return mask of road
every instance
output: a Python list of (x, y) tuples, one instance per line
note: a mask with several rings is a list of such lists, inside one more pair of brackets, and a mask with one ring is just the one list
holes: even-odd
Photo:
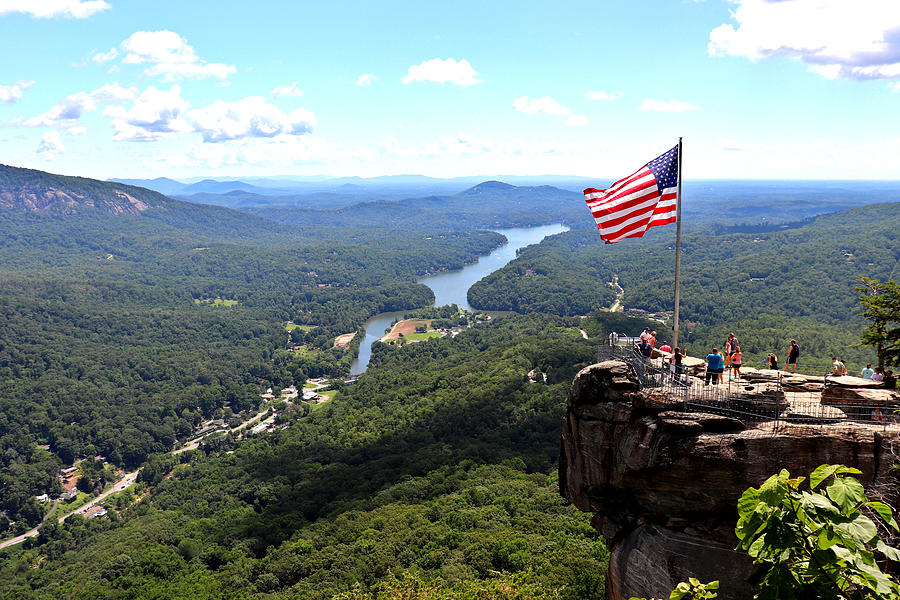
[[(72, 514), (80, 514), (84, 515), (87, 511), (96, 506), (112, 494), (120, 492), (135, 483), (140, 469), (128, 473), (114, 484), (112, 488), (104, 492), (86, 504), (71, 513), (59, 518), (60, 524)], [(27, 538), (37, 536), (40, 525), (25, 533), (0, 543), (0, 549), (21, 543)], [(189, 442), (183, 447), (172, 452), (173, 455), (198, 448), (201, 440), (206, 436), (202, 436)], [(237, 432), (260, 420), (268, 409), (266, 409), (256, 415), (230, 431)], [(208, 435), (222, 430), (209, 432)]]
[[(83, 506), (70, 513), (59, 518), (57, 522), (61, 523), (67, 518), (73, 514), (84, 514), (89, 510), (100, 503), (112, 494), (120, 492), (134, 484), (137, 478), (140, 469), (133, 472), (128, 473), (114, 484), (112, 488), (102, 493)], [(15, 545), (23, 542), (26, 538), (37, 536), (40, 525), (25, 533), (0, 543), (0, 549)], [(58, 499), (50, 512), (52, 513), (59, 503)]]
[(617, 274), (613, 276), (613, 280), (608, 284), (617, 289), (617, 294), (616, 299), (612, 306), (610, 307), (609, 312), (618, 312), (621, 307), (621, 300), (624, 293), (624, 289), (619, 285), (618, 278)]

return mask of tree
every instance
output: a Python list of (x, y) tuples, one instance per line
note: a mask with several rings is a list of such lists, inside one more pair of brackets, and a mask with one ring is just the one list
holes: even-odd
[(900, 365), (900, 286), (892, 280), (882, 282), (866, 277), (860, 277), (863, 286), (855, 288), (860, 293), (859, 300), (865, 309), (860, 315), (871, 321), (861, 339), (862, 344), (875, 346), (878, 354), (878, 366), (883, 368), (887, 365)]

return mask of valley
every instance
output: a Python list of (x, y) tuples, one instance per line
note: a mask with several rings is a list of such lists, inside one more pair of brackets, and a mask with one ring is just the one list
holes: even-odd
[[(671, 232), (661, 227), (634, 244), (602, 245), (577, 194), (544, 186), (518, 188), (486, 181), (447, 199), (378, 200), (328, 212), (278, 207), (247, 214), (217, 206), (181, 202), (137, 190), (101, 192), (105, 202), (71, 203), (108, 185), (4, 170), (8, 198), (22, 197), (15, 189), (67, 191), (65, 208), (19, 204), (0, 209), (0, 219), (10, 225), (0, 247), (0, 299), (7, 325), (0, 336), (0, 440), (4, 465), (0, 494), (7, 540), (0, 554), (0, 598), (54, 597), (76, 588), (73, 598), (119, 597), (127, 588), (134, 597), (335, 598), (359, 585), (372, 590), (398, 572), (424, 577), (445, 590), (464, 582), (510, 582), (567, 598), (602, 598), (607, 552), (586, 517), (558, 499), (555, 475), (559, 430), (569, 383), (611, 331), (635, 334), (644, 327), (666, 328), (649, 314), (669, 311)], [(895, 239), (900, 212), (896, 203), (850, 208), (782, 231), (739, 233), (692, 227), (685, 241), (683, 312), (689, 352), (700, 355), (729, 328), (737, 328), (749, 358), (781, 344), (787, 330), (804, 341), (804, 363), (813, 369), (833, 351), (861, 360), (871, 351), (852, 347), (863, 328), (853, 290), (858, 274), (886, 278), (898, 262)], [(83, 510), (102, 505), (107, 516), (46, 521), (33, 496), (57, 493), (57, 471), (75, 460), (98, 455), (106, 461), (84, 461), (84, 487), (97, 495)], [(378, 344), (392, 324), (408, 318), (404, 337)], [(314, 389), (328, 400), (306, 403), (298, 396)], [(137, 200), (149, 208), (134, 213), (117, 205)], [(849, 224), (877, 220), (862, 236)], [(348, 217), (354, 212), (370, 221), (365, 229)], [(627, 315), (615, 310), (624, 305), (648, 316)], [(297, 390), (283, 398), (267, 390)]]

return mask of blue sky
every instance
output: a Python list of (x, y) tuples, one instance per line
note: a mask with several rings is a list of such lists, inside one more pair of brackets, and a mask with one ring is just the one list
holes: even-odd
[(607, 178), (624, 176), (684, 138), (686, 178), (900, 179), (900, 3), (895, 0), (676, 0), (633, 2), (308, 2), (225, 2), (149, 0), (0, 0), (0, 163), (93, 177), (316, 175), (381, 175), (419, 173), (432, 176), (561, 174)]

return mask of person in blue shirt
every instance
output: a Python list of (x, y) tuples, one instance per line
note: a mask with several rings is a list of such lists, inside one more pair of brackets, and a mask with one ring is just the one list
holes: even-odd
[(872, 368), (869, 362), (864, 369), (862, 369), (860, 376), (862, 378), (871, 380), (875, 372)]
[(708, 386), (712, 380), (713, 385), (717, 385), (719, 380), (719, 375), (724, 372), (724, 358), (719, 352), (717, 348), (713, 348), (711, 353), (706, 358), (707, 365), (705, 383)]

